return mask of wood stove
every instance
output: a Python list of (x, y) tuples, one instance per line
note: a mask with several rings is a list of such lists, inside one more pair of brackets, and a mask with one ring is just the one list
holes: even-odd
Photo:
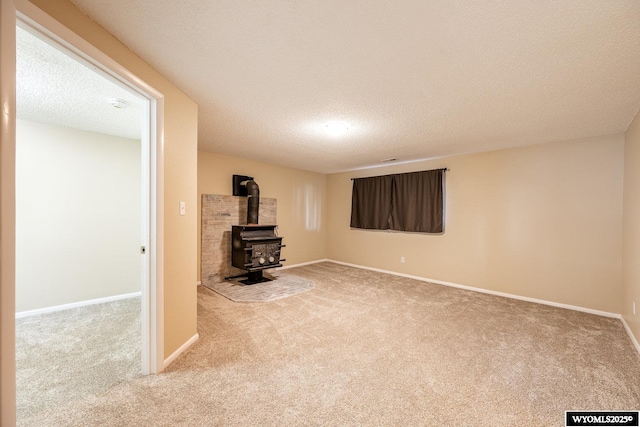
[(276, 231), (277, 225), (240, 225), (238, 226), (232, 226), (232, 266), (244, 269), (248, 271), (248, 279), (240, 282), (247, 284), (259, 283), (270, 280), (263, 277), (263, 270), (282, 266), (280, 257), (282, 245), (282, 237), (277, 236)]
[(259, 187), (252, 177), (235, 175), (233, 179), (234, 185), (233, 191), (234, 195), (247, 196), (248, 200), (247, 217), (247, 225), (238, 225), (232, 226), (231, 247), (231, 261), (234, 266), (248, 271), (244, 275), (227, 277), (226, 280), (247, 275), (247, 279), (239, 282), (246, 284), (254, 284), (272, 280), (263, 276), (263, 271), (267, 269), (281, 267), (284, 260), (280, 258), (282, 245), (282, 237), (277, 236), (277, 225), (264, 225), (258, 224), (259, 199)]

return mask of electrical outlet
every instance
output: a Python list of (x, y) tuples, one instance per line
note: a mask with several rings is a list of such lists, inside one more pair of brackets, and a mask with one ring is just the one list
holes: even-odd
[(400, 262), (403, 263), (405, 263), (405, 257), (403, 256), (400, 257)]
[(633, 315), (636, 315), (636, 303), (637, 302), (633, 301)]

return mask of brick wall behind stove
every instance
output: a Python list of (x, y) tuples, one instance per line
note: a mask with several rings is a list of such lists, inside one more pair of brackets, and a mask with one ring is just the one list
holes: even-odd
[[(231, 226), (236, 225), (245, 225), (247, 217), (247, 197), (202, 194), (201, 233), (201, 280), (203, 284), (220, 282), (224, 281), (224, 277), (241, 274), (246, 271), (231, 266)], [(272, 198), (260, 198), (258, 224), (271, 225), (277, 224), (277, 200)]]

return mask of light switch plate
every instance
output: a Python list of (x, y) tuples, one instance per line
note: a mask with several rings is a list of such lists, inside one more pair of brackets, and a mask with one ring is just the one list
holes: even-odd
[(180, 205), (180, 209), (179, 211), (181, 216), (187, 215), (186, 214), (186, 203), (183, 201), (181, 201), (179, 207)]

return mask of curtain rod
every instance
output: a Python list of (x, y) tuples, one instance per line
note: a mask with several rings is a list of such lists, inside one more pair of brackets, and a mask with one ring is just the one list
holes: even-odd
[[(435, 170), (440, 171), (447, 172), (451, 170), (448, 168), (440, 168), (438, 169), (434, 169), (423, 171), (414, 171), (417, 172), (423, 172)], [(398, 174), (388, 174), (389, 175), (382, 175), (380, 176), (396, 175)], [(361, 178), (351, 178), (351, 180), (359, 179)], [(405, 172), (408, 173), (414, 173), (412, 172)], [(367, 177), (360, 177), (363, 178), (369, 178)], [(403, 174), (404, 173), (399, 173), (399, 174)]]

